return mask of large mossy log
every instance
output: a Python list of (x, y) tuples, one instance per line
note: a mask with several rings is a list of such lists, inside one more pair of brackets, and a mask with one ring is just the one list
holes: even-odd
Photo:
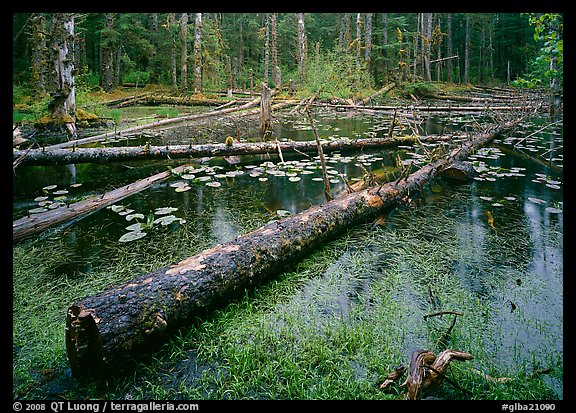
[(324, 243), (357, 224), (368, 221), (421, 188), (445, 167), (455, 161), (464, 159), (476, 148), (486, 143), (516, 123), (512, 122), (498, 126), (475, 137), (450, 152), (446, 157), (430, 163), (402, 179), (338, 197), (321, 205), (314, 206), (302, 212), (268, 224), (258, 229), (171, 265), (140, 276), (122, 285), (72, 303), (67, 310), (65, 338), (66, 350), (73, 375), (79, 378), (93, 378), (124, 373), (130, 370), (134, 359), (155, 349), (178, 328), (191, 323), (200, 316), (227, 303), (233, 298), (271, 278)]

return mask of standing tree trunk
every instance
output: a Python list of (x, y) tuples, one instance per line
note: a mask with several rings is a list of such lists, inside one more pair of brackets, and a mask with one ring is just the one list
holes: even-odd
[(372, 50), (372, 13), (366, 13), (365, 36), (365, 55), (364, 59), (367, 72), (370, 73), (371, 68)]
[(111, 93), (114, 87), (114, 74), (113, 70), (114, 62), (114, 45), (116, 41), (115, 36), (114, 27), (115, 13), (105, 13), (104, 18), (105, 18), (104, 27), (101, 40), (102, 60), (101, 59), (102, 71), (101, 86), (106, 92)]
[(260, 134), (263, 139), (265, 139), (269, 132), (271, 128), (271, 91), (268, 87), (266, 83), (262, 83), (262, 88), (260, 104)]
[(188, 95), (188, 77), (187, 62), (188, 58), (187, 47), (188, 20), (188, 13), (182, 13), (180, 23), (181, 43), (182, 41), (181, 50), (181, 93), (184, 97)]
[(431, 55), (432, 37), (433, 17), (433, 13), (425, 13), (424, 15), (423, 24), (425, 18), (425, 38), (423, 39), (424, 53), (424, 60), (425, 78), (427, 81), (431, 81)]
[(194, 93), (202, 93), (202, 13), (195, 13), (195, 27), (194, 50)]
[(159, 61), (158, 50), (159, 46), (158, 41), (158, 13), (151, 13), (150, 15), (151, 25), (150, 30), (151, 34), (152, 54), (149, 60), (149, 71), (150, 75), (149, 80), (151, 84), (157, 84), (159, 81)]
[(360, 71), (361, 65), (361, 48), (362, 26), (362, 14), (357, 12), (356, 24), (356, 28), (355, 51), (355, 55), (356, 67), (357, 75)]
[(46, 63), (47, 51), (48, 51), (46, 43), (46, 17), (43, 13), (39, 13), (31, 18), (30, 46), (32, 51), (31, 56), (31, 78), (30, 80), (36, 95), (43, 95), (46, 91), (46, 77), (47, 67)]
[[(447, 35), (447, 56), (453, 56), (452, 49), (452, 13), (446, 13)], [(452, 65), (452, 61), (448, 59), (447, 64), (447, 79), (448, 83), (453, 83), (453, 76), (452, 72), (453, 70)]]
[(264, 41), (265, 41), (263, 51), (264, 57), (263, 55), (264, 65), (264, 81), (267, 85), (269, 83), (270, 63), (270, 20), (269, 13), (264, 13), (264, 28), (265, 32)]
[(382, 13), (382, 45), (383, 65), (384, 83), (388, 83), (389, 76), (388, 73), (388, 52), (387, 48), (388, 44), (388, 24), (387, 13)]
[(465, 18), (466, 23), (465, 30), (465, 52), (464, 83), (469, 84), (470, 82), (470, 60), (471, 38), (471, 32), (470, 15), (466, 13), (466, 20)]
[(305, 27), (304, 13), (296, 13), (297, 21), (297, 31), (298, 35), (297, 54), (298, 78), (300, 85), (305, 85), (307, 78), (307, 38), (306, 34)]
[(171, 51), (171, 68), (172, 86), (175, 94), (178, 90), (177, 73), (177, 57), (176, 46), (175, 23), (175, 13), (168, 13), (167, 20), (167, 29), (169, 32), (172, 42), (170, 49)]
[(281, 73), (278, 58), (278, 53), (277, 30), (277, 19), (278, 13), (271, 13), (271, 50), (272, 72), (272, 79), (275, 88), (279, 88), (281, 84)]
[(62, 120), (66, 125), (68, 130), (74, 138), (76, 134), (75, 117), (76, 104), (75, 97), (74, 68), (73, 46), (74, 36), (74, 14), (70, 13), (54, 13), (52, 19), (51, 42), (51, 59), (53, 64), (53, 68), (49, 90), (52, 100), (49, 105), (53, 119)]
[(225, 59), (226, 63), (225, 64), (226, 79), (227, 91), (227, 97), (232, 99), (233, 95), (233, 89), (234, 79), (232, 71), (231, 59), (229, 55), (227, 55)]

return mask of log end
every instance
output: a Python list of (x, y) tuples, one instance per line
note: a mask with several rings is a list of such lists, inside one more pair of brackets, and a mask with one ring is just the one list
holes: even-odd
[(440, 175), (444, 178), (452, 182), (456, 182), (461, 183), (467, 182), (472, 179), (478, 174), (474, 168), (471, 162), (463, 161), (456, 161), (449, 165), (440, 172)]
[(105, 376), (107, 369), (100, 334), (97, 325), (97, 320), (90, 310), (85, 308), (81, 305), (71, 305), (68, 309), (67, 313), (65, 335), (66, 352), (71, 368), (73, 376), (80, 378), (99, 378)]

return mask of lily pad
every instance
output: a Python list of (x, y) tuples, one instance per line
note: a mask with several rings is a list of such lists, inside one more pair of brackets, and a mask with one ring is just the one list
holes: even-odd
[(134, 213), (136, 214), (129, 214), (125, 216), (126, 220), (130, 221), (134, 219), (143, 219), (145, 218), (143, 214), (139, 213)]
[(546, 210), (547, 212), (552, 213), (561, 213), (564, 211), (562, 210), (557, 208), (551, 207), (547, 207)]
[(55, 189), (58, 186), (56, 185), (49, 185), (44, 187), (41, 189), (48, 191)]
[(208, 182), (207, 181), (206, 186), (215, 187), (220, 187), (221, 185), (221, 183), (217, 181), (210, 181), (212, 182)]
[(138, 231), (130, 231), (119, 238), (119, 242), (128, 242), (136, 240), (141, 238), (147, 235), (147, 233), (146, 232)]
[(119, 212), (125, 209), (125, 206), (121, 205), (113, 205), (109, 208), (114, 212)]
[(180, 185), (175, 188), (175, 192), (182, 192), (190, 190), (192, 188), (188, 185)]
[(163, 216), (154, 220), (154, 224), (160, 224), (164, 226), (168, 225), (173, 222), (179, 220), (179, 218), (178, 218), (173, 215), (165, 215), (167, 216)]
[(49, 198), (46, 196), (40, 196), (34, 199), (35, 202), (39, 202), (47, 200)]
[(547, 202), (547, 201), (538, 198), (532, 197), (528, 197), (527, 199), (534, 203), (539, 204), (543, 204)]
[(174, 207), (160, 207), (162, 208), (157, 208), (154, 212), (155, 215), (161, 215), (170, 214), (170, 213), (178, 210), (178, 208)]
[(291, 212), (287, 210), (279, 209), (281, 210), (277, 210), (276, 213), (279, 217), (283, 218), (291, 215)]
[(297, 182), (301, 180), (301, 177), (295, 176), (291, 176), (290, 178), (289, 176), (289, 181), (293, 182)]
[(33, 208), (28, 211), (28, 212), (32, 214), (41, 213), (41, 212), (45, 212), (48, 210), (45, 208)]
[(146, 224), (142, 223), (136, 223), (124, 228), (128, 231), (142, 231), (146, 226)]

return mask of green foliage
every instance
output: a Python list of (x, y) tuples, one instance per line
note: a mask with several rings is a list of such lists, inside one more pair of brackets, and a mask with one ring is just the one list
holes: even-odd
[(321, 52), (314, 56), (308, 65), (308, 72), (307, 81), (304, 87), (310, 91), (325, 97), (334, 97), (346, 98), (358, 94), (367, 89), (371, 88), (369, 75), (364, 66), (358, 69), (353, 55), (349, 53), (342, 53), (334, 49)]
[(563, 19), (562, 14), (552, 13), (545, 13), (541, 14), (533, 13), (523, 14), (528, 17), (529, 24), (534, 28), (533, 39), (539, 45), (538, 54), (533, 61), (528, 64), (528, 69), (526, 75), (518, 79), (513, 83), (516, 85), (531, 88), (545, 84), (549, 84), (552, 79), (562, 84), (563, 82)]
[(432, 82), (414, 82), (403, 86), (403, 93), (406, 97), (410, 97), (412, 95), (422, 98), (431, 97), (438, 94), (440, 90), (438, 86)]
[(145, 71), (134, 70), (130, 72), (123, 76), (123, 82), (132, 83), (148, 83), (150, 80), (150, 73), (147, 71)]

